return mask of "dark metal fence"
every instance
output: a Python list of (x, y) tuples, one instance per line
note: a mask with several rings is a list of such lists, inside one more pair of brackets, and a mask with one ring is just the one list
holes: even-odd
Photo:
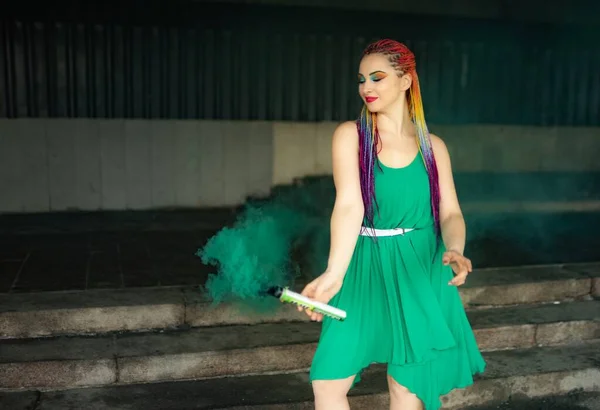
[(361, 50), (374, 38), (390, 37), (407, 42), (416, 53), (428, 122), (455, 124), (475, 123), (600, 126), (600, 61), (599, 30), (595, 28), (427, 17), (415, 17), (369, 12), (203, 4), (184, 9), (144, 8), (123, 10), (101, 9), (22, 11), (10, 15), (0, 22), (0, 117), (178, 118), (316, 121), (352, 119), (361, 107), (356, 91), (356, 72)]

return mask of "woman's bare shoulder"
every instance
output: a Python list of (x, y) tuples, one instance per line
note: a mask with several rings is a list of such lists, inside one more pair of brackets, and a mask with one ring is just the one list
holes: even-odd
[(356, 136), (358, 132), (357, 131), (357, 126), (355, 121), (345, 121), (341, 123), (336, 127), (335, 134), (340, 133), (340, 134)]
[(346, 121), (339, 124), (336, 128), (333, 134), (334, 145), (335, 144), (342, 141), (345, 145), (346, 143), (353, 142), (357, 144), (358, 138), (358, 133), (356, 123), (353, 121)]
[(444, 140), (435, 134), (429, 133), (433, 150), (436, 160), (441, 161), (449, 161), (449, 152)]

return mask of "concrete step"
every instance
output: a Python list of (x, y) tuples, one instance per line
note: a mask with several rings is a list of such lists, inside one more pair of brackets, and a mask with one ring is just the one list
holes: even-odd
[(590, 263), (555, 265), (528, 266), (504, 268), (491, 268), (475, 271), (469, 275), (468, 281), (461, 287), (461, 296), (466, 308), (498, 306), (539, 303), (577, 299), (589, 295), (596, 297), (600, 296), (600, 262), (596, 263)]
[[(0, 393), (0, 402), (12, 404), (11, 410), (25, 410), (35, 403), (37, 410), (77, 410), (81, 409), (108, 410), (142, 409), (146, 410), (185, 409), (274, 410), (305, 410), (314, 408), (307, 372), (285, 374), (248, 376), (189, 381), (113, 386), (55, 391)], [(442, 401), (446, 410), (458, 410), (466, 407), (507, 400), (511, 397), (531, 398), (563, 394), (576, 390), (591, 392), (600, 391), (600, 341), (572, 346), (549, 347), (484, 353), (488, 366), (484, 374), (477, 377), (474, 384), (464, 389), (457, 389), (443, 397)], [(350, 402), (353, 409), (370, 410), (388, 408), (388, 399), (384, 366), (372, 366), (364, 375), (363, 379), (350, 394)]]
[[(280, 305), (273, 314), (254, 312), (234, 304), (223, 304), (215, 307), (196, 289), (181, 287), (161, 287), (113, 290), (97, 290), (69, 292), (51, 292), (3, 295), (0, 299), (0, 338), (26, 338), (70, 334), (94, 334), (107, 332), (161, 329), (223, 325), (269, 323), (292, 321), (306, 321), (306, 315), (299, 313), (289, 305)], [(485, 269), (474, 271), (466, 284), (459, 288), (465, 307), (472, 308), (583, 299), (600, 295), (600, 263)]]
[(511, 398), (501, 402), (497, 401), (488, 403), (484, 405), (469, 406), (463, 410), (600, 410), (600, 392), (593, 391), (589, 392), (574, 391), (567, 394), (554, 395), (532, 398)]
[[(197, 328), (170, 332), (110, 334), (93, 337), (86, 336), (27, 339), (7, 339), (0, 342), (0, 388), (8, 389), (31, 388), (66, 388), (80, 386), (107, 385), (118, 383), (124, 384), (219, 377), (259, 373), (300, 371), (309, 367), (319, 337), (320, 323), (268, 323), (264, 324)], [(480, 347), (484, 351), (577, 343), (600, 338), (600, 301), (588, 301), (469, 311), (468, 315)]]

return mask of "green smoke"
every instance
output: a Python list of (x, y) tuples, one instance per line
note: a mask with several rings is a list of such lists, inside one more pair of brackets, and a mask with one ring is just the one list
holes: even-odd
[(299, 277), (309, 278), (321, 273), (325, 267), (329, 246), (329, 222), (335, 195), (331, 179), (308, 178), (303, 180), (301, 185), (288, 186), (275, 189), (272, 197), (262, 201), (249, 201), (233, 225), (222, 229), (207, 242), (206, 246), (198, 251), (203, 263), (217, 267), (217, 273), (209, 276), (205, 289), (207, 296), (215, 303), (234, 301), (241, 302), (257, 307), (268, 306), (271, 301), (264, 293), (271, 286), (292, 286)]

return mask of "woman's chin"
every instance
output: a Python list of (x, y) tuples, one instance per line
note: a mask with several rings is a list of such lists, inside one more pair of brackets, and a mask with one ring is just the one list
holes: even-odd
[(377, 104), (379, 103), (376, 101), (371, 103), (366, 103), (366, 106), (368, 110), (372, 113), (376, 113), (380, 111), (381, 111), (381, 104)]

